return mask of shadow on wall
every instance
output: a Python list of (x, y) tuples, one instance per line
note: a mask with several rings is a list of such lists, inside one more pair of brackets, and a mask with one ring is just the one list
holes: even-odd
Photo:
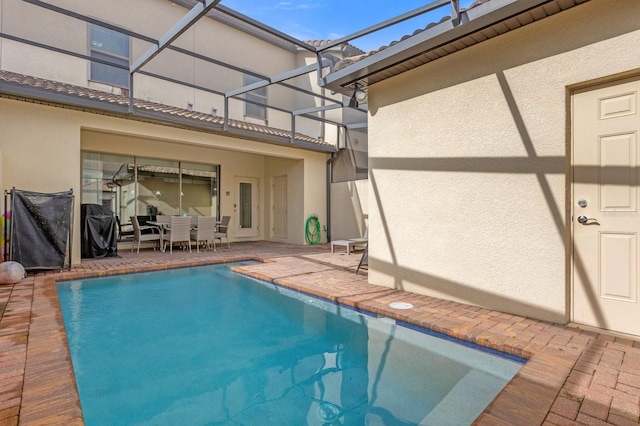
[[(533, 312), (544, 312), (557, 322), (567, 321), (568, 317), (563, 313), (552, 311), (517, 300), (487, 292), (477, 288), (444, 279), (419, 271), (400, 266), (376, 177), (378, 170), (474, 173), (526, 174), (535, 175), (547, 205), (547, 210), (555, 225), (559, 239), (565, 243), (567, 265), (571, 255), (570, 251), (573, 246), (569, 231), (571, 224), (569, 213), (562, 212), (555, 202), (549, 176), (556, 175), (568, 176), (568, 160), (563, 156), (538, 156), (532, 140), (508, 83), (503, 73), (498, 73), (497, 77), (512, 118), (518, 130), (521, 142), (528, 156), (521, 157), (389, 158), (370, 158), (370, 176), (372, 192), (371, 196), (375, 198), (375, 205), (379, 211), (390, 255), (391, 263), (372, 257), (370, 261), (372, 269), (394, 277), (395, 288), (402, 289), (404, 282), (423, 283), (424, 287), (469, 303), (504, 310), (505, 305), (511, 307), (511, 312), (533, 316)], [(597, 297), (588, 285), (586, 291), (592, 308), (601, 324), (606, 325), (604, 316), (596, 301)], [(575, 253), (573, 259), (575, 270), (583, 283), (590, 283), (582, 259)], [(628, 176), (628, 168), (607, 167), (608, 176)], [(579, 173), (580, 176), (599, 176), (598, 173)], [(601, 173), (603, 168), (592, 166), (584, 169), (596, 169)], [(566, 183), (569, 187), (572, 183), (566, 179)], [(570, 296), (567, 291), (567, 299), (570, 304)], [(565, 201), (566, 212), (570, 211)], [(487, 193), (491, 193), (491, 188), (487, 188)]]
[(619, 0), (613, 8), (607, 1), (590, 1), (542, 20), (452, 54), (407, 73), (415, 77), (434, 75), (439, 78), (403, 78), (400, 85), (395, 78), (375, 84), (383, 87), (388, 86), (383, 104), (379, 102), (374, 90), (369, 102), (369, 111), (375, 117), (378, 108), (393, 104), (494, 74), (500, 74), (507, 70), (567, 52), (585, 47), (603, 40), (611, 39), (640, 29), (640, 21), (637, 17), (640, 6), (636, 0)]
[[(370, 269), (374, 269), (378, 272), (394, 277), (396, 289), (404, 290), (403, 282), (419, 283), (422, 288), (445, 295), (439, 298), (462, 301), (464, 303), (499, 311), (512, 313), (516, 315), (535, 318), (560, 323), (566, 323), (565, 313), (551, 310), (539, 305), (530, 304), (521, 300), (490, 292), (480, 288), (432, 275), (422, 271), (402, 266), (369, 256)], [(606, 324), (601, 311), (595, 301), (597, 295), (589, 294), (593, 309), (599, 320)], [(586, 275), (584, 266), (580, 259), (576, 259), (577, 269), (586, 281)]]

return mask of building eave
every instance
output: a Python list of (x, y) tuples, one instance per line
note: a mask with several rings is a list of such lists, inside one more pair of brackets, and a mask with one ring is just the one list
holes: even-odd
[[(225, 136), (295, 148), (326, 153), (332, 153), (337, 152), (337, 148), (330, 144), (313, 142), (310, 137), (296, 134), (296, 138), (292, 141), (290, 132), (242, 122), (234, 122), (234, 126), (230, 126), (225, 131), (222, 116), (207, 120), (196, 117), (196, 115), (204, 115), (184, 110), (182, 114), (174, 114), (156, 110), (137, 107), (130, 111), (128, 103), (124, 100), (116, 102), (87, 96), (79, 96), (64, 90), (52, 90), (13, 82), (0, 79), (0, 98), (4, 98), (85, 112), (150, 123), (180, 128), (188, 130), (206, 132)], [(259, 129), (252, 131), (251, 127)]]
[[(426, 29), (389, 46), (367, 55), (354, 62), (328, 74), (323, 80), (323, 87), (348, 95), (352, 93), (357, 83), (359, 89), (364, 90), (371, 85), (427, 63), (446, 55), (466, 48), (493, 37), (484, 34), (480, 37), (473, 37), (489, 30), (497, 35), (510, 31), (586, 2), (590, 0), (491, 0), (462, 12), (459, 24), (449, 19), (431, 26)], [(508, 20), (510, 25), (504, 25)]]

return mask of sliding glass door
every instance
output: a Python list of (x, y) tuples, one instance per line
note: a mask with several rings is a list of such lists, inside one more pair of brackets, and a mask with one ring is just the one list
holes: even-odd
[(218, 192), (219, 178), (219, 165), (182, 162), (177, 161), (90, 152), (82, 152), (82, 190), (81, 203), (100, 204), (110, 208), (123, 222), (129, 222), (129, 217), (135, 215), (189, 215), (218, 216), (219, 208)]
[(190, 163), (181, 163), (182, 212), (191, 215), (212, 216), (217, 217), (218, 170), (218, 166), (204, 164)]
[(176, 215), (180, 214), (180, 182), (179, 163), (175, 161), (144, 158), (136, 158), (136, 164), (138, 189), (137, 194), (137, 214), (142, 215)]
[(85, 204), (98, 204), (110, 208), (122, 220), (128, 222), (128, 217), (135, 214), (135, 201), (134, 158), (130, 156), (84, 152), (82, 158), (82, 187), (81, 202)]

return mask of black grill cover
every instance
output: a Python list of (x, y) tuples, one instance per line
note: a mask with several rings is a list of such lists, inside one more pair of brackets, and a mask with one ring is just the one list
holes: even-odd
[(111, 209), (97, 204), (81, 204), (81, 254), (82, 258), (97, 258), (117, 256), (117, 221)]
[(19, 262), (27, 271), (37, 269), (56, 269), (71, 268), (71, 246), (74, 197), (72, 191), (57, 193), (40, 193), (15, 189), (11, 191), (12, 196), (11, 221), (10, 254), (11, 260)]

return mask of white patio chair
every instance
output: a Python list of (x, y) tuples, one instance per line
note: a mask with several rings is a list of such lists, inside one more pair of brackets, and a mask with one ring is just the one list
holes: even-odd
[(232, 216), (223, 216), (221, 221), (218, 225), (216, 231), (214, 235), (214, 251), (216, 250), (215, 245), (215, 239), (220, 239), (220, 243), (222, 246), (222, 237), (226, 238), (227, 242), (228, 248), (230, 248), (228, 233), (229, 224)]
[(170, 223), (170, 217), (172, 216), (166, 215), (157, 215), (155, 220), (157, 223), (168, 224)]
[(169, 226), (164, 228), (163, 239), (163, 251), (166, 251), (166, 245), (169, 241), (170, 251), (171, 255), (174, 242), (188, 243), (189, 252), (191, 252), (191, 217), (182, 217), (172, 216), (170, 220)]
[(200, 243), (203, 242), (205, 247), (211, 247), (210, 242), (213, 242), (213, 246), (215, 251), (215, 243), (216, 221), (216, 217), (202, 216), (197, 216), (196, 229), (191, 229), (191, 236), (196, 242), (197, 252), (199, 252)]
[[(161, 235), (157, 227), (149, 225), (140, 226), (138, 220), (136, 216), (131, 216), (130, 219), (133, 226), (133, 237), (131, 251), (133, 251), (135, 243), (137, 242), (137, 253), (139, 253), (140, 245), (141, 242), (152, 241), (157, 241), (159, 246), (161, 243)], [(151, 233), (144, 233), (145, 230), (151, 230)], [(155, 244), (154, 249), (155, 251)]]

